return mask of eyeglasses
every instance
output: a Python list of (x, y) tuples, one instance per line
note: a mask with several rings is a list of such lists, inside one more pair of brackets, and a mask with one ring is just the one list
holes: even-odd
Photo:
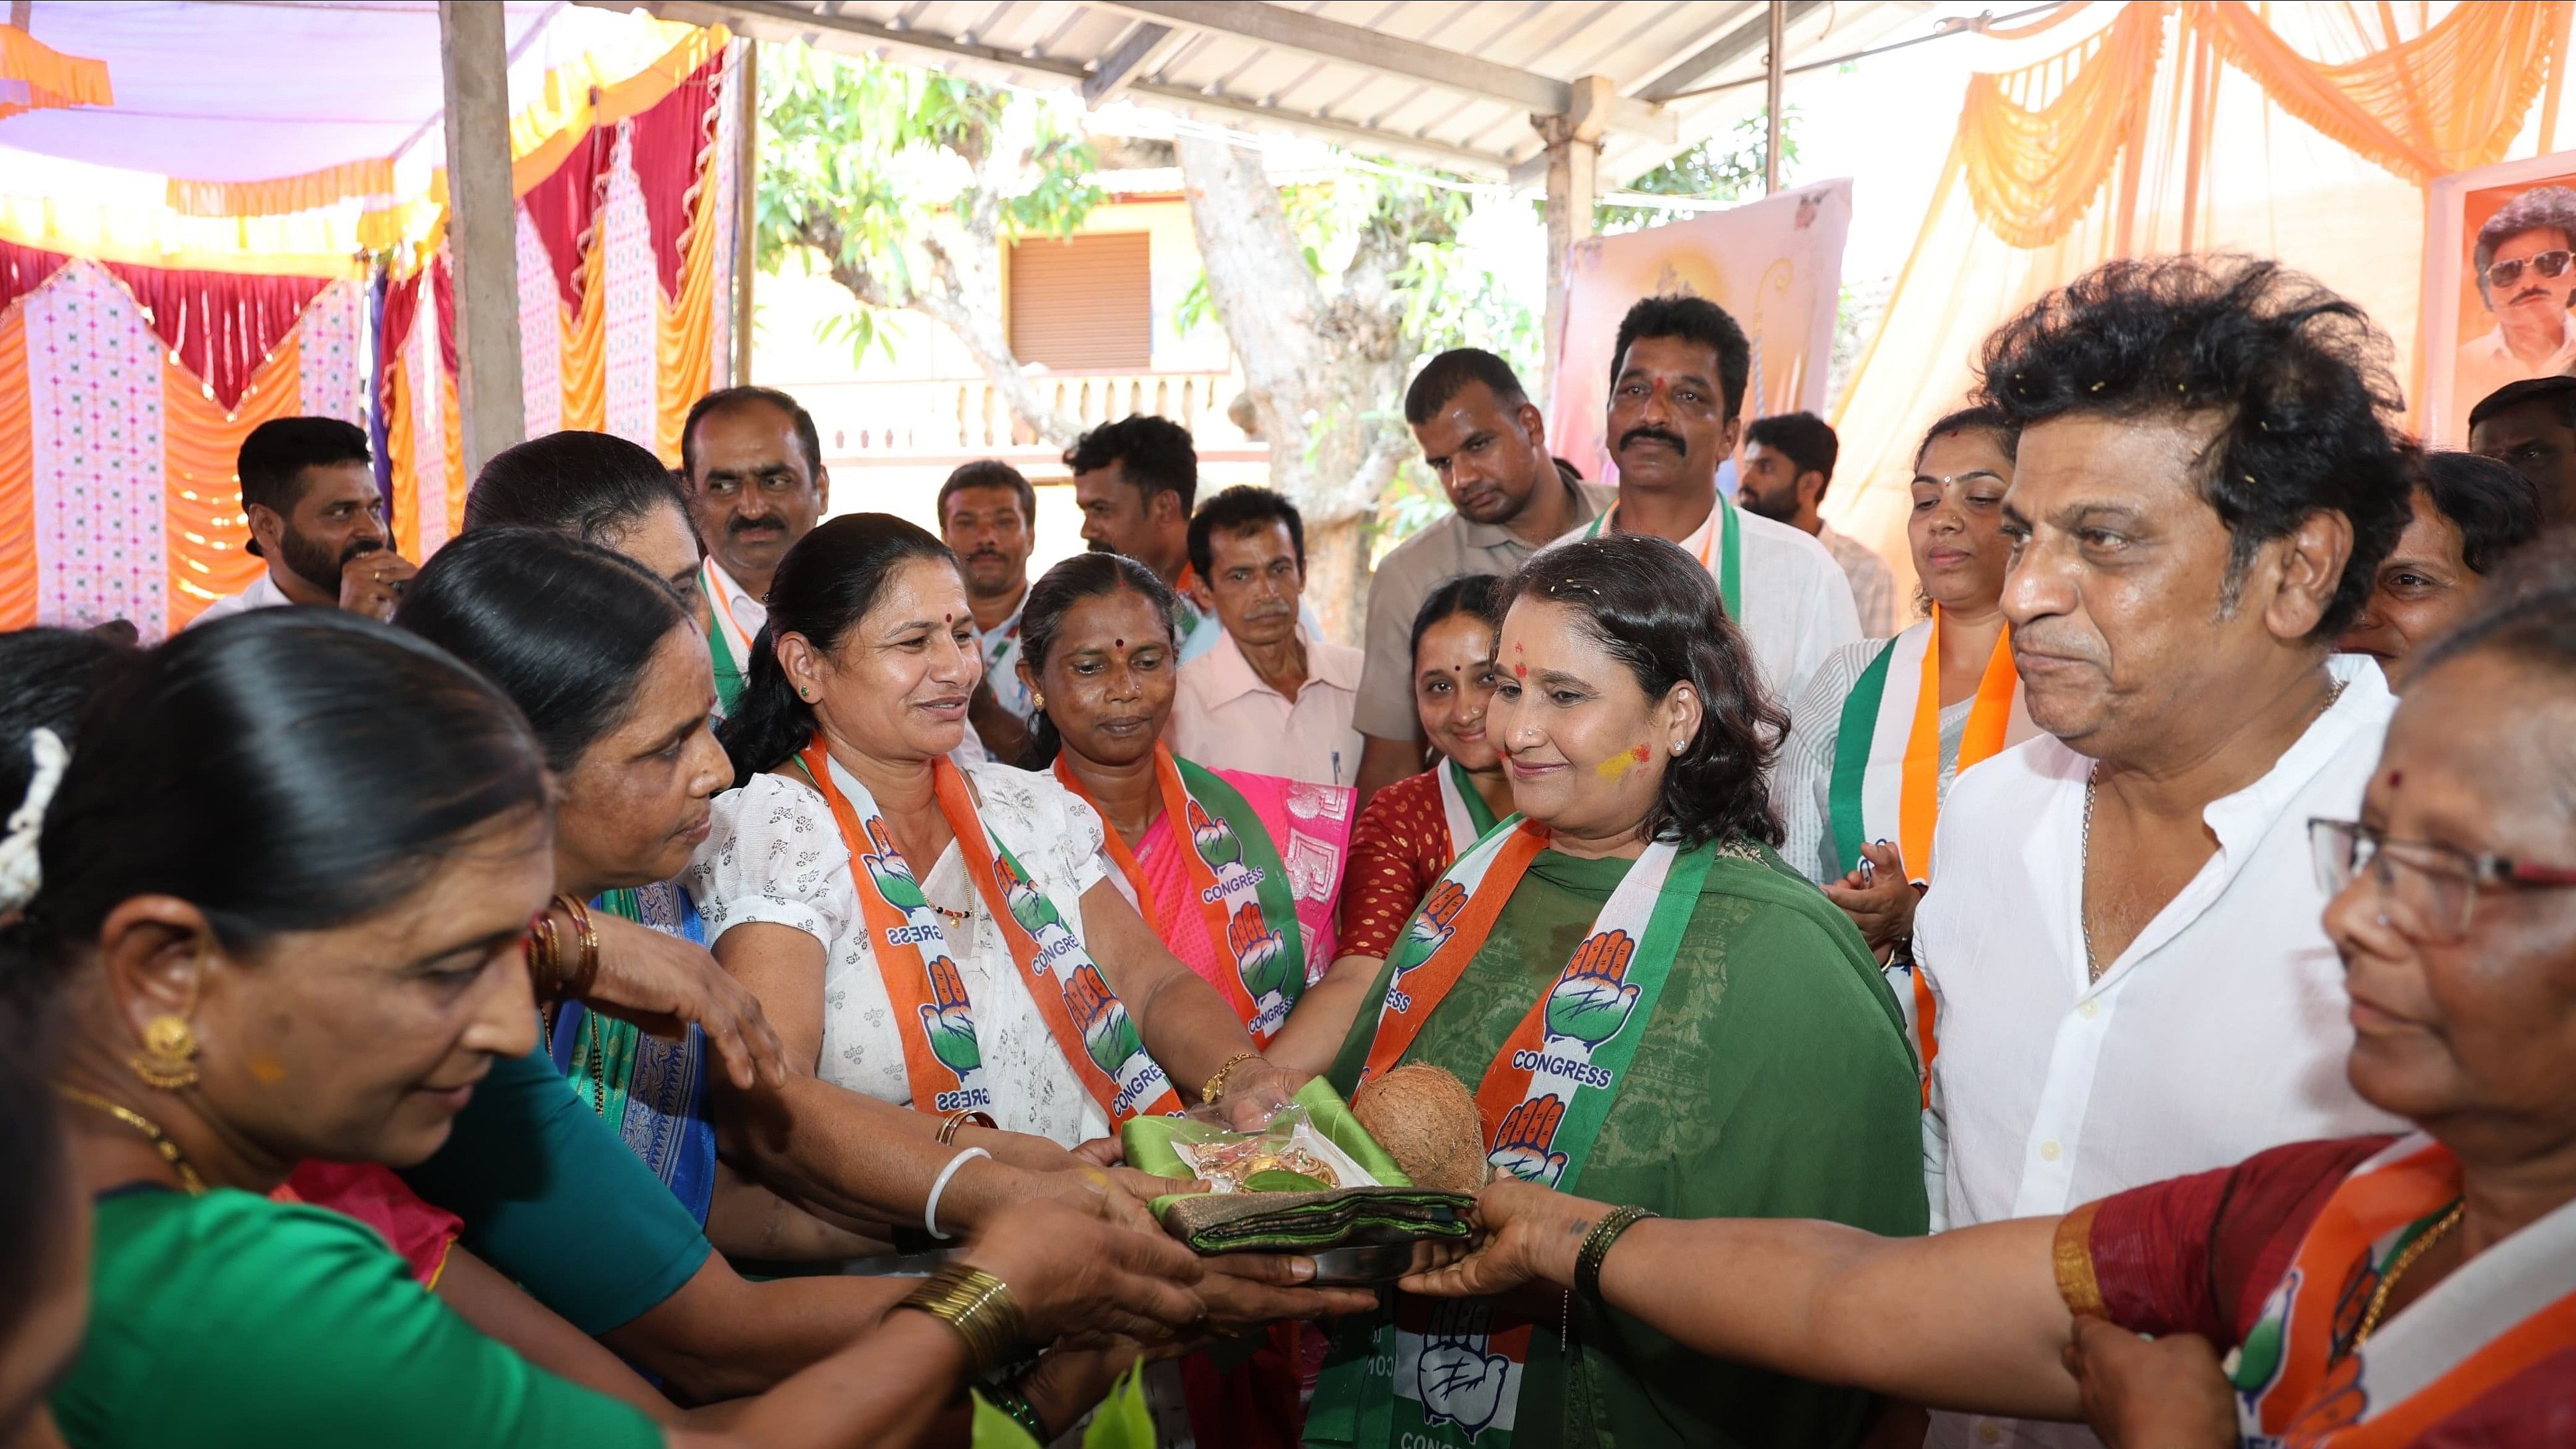
[[(2565, 272), (2576, 255), (2566, 248), (2541, 253), (2528, 259), (2528, 264), (2543, 278), (2555, 278)], [(2521, 277), (2526, 265), (2526, 260), (2517, 259), (2497, 262), (2487, 268), (2486, 277), (2491, 287), (2502, 288), (2513, 286)]]
[(2474, 854), (2436, 843), (2390, 840), (2381, 830), (2354, 822), (2314, 819), (2308, 823), (2320, 882), (2329, 895), (2339, 895), (2367, 870), (2378, 890), (2387, 922), (2415, 940), (2439, 946), (2466, 940), (2476, 898), (2485, 888), (2540, 889), (2576, 887), (2576, 868), (2544, 866), (2485, 853)]

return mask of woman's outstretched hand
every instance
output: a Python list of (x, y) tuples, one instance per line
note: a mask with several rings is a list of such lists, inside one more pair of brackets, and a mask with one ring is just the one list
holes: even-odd
[(630, 1022), (658, 1037), (678, 1038), (689, 1024), (699, 1026), (734, 1086), (743, 1090), (784, 1085), (788, 1076), (782, 1043), (762, 1012), (759, 999), (722, 968), (704, 946), (595, 910), (591, 915), (599, 940), (599, 970), (583, 1002), (589, 1007)]
[(1477, 1235), (1466, 1249), (1447, 1243), (1425, 1243), (1417, 1253), (1415, 1269), (1398, 1284), (1405, 1291), (1434, 1297), (1485, 1297), (1507, 1293), (1537, 1281), (1570, 1289), (1575, 1262), (1583, 1239), (1609, 1206), (1506, 1177), (1485, 1187), (1472, 1210)]
[(1194, 1329), (1206, 1315), (1195, 1286), (1203, 1276), (1199, 1259), (1180, 1243), (1159, 1231), (1142, 1231), (1053, 1200), (1031, 1199), (998, 1212), (978, 1232), (959, 1260), (1001, 1278), (1022, 1310), (1026, 1342), (1035, 1347), (1064, 1338), (1099, 1340), (1124, 1337), (1152, 1342)]

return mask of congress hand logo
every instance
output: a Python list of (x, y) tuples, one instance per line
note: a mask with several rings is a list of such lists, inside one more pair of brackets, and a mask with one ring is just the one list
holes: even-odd
[(996, 871), (1012, 915), (1025, 931), (1044, 943), (1048, 927), (1062, 929), (1061, 918), (1050, 900), (1038, 890), (1030, 879), (1018, 871), (1008, 855), (997, 855), (995, 859)]
[(1528, 1181), (1553, 1187), (1568, 1162), (1567, 1154), (1551, 1151), (1552, 1141), (1565, 1113), (1565, 1102), (1554, 1094), (1515, 1105), (1506, 1115), (1488, 1160), (1498, 1169)]
[[(1429, 1424), (1454, 1423), (1472, 1440), (1493, 1424), (1499, 1412), (1511, 1365), (1507, 1356), (1487, 1352), (1490, 1311), (1482, 1311), (1469, 1316), (1442, 1315), (1434, 1320), (1448, 1319), (1447, 1331), (1434, 1331), (1422, 1347), (1417, 1369), (1417, 1394)], [(1462, 1331), (1470, 1321), (1475, 1325), (1474, 1331)]]
[(1290, 983), (1289, 962), (1280, 933), (1270, 929), (1257, 903), (1247, 902), (1237, 908), (1228, 921), (1228, 944), (1236, 959), (1243, 984), (1256, 1002), (1270, 994), (1288, 995)]
[(1635, 942), (1623, 931), (1613, 929), (1587, 938), (1578, 948), (1563, 979), (1552, 989), (1544, 1018), (1547, 1036), (1577, 1039), (1594, 1048), (1620, 1034), (1639, 997), (1639, 987), (1624, 983), (1624, 974), (1634, 954)]
[(860, 860), (879, 893), (899, 911), (907, 915), (925, 908), (927, 904), (914, 875), (894, 843), (881, 818), (872, 816), (865, 823), (865, 829), (875, 851), (863, 855)]
[(929, 959), (927, 966), (933, 1001), (918, 1007), (926, 1034), (935, 1057), (962, 1080), (981, 1065), (980, 1050), (968, 996), (957, 964), (944, 954)]
[(1213, 817), (1194, 799), (1186, 802), (1186, 814), (1193, 841), (1203, 860), (1222, 878), (1225, 866), (1241, 864), (1241, 846), (1231, 829), (1221, 820)]
[(1408, 940), (1426, 943), (1429, 949), (1414, 959), (1417, 966), (1448, 941), (1454, 933), (1456, 922), (1468, 901), (1467, 891), (1456, 882), (1444, 879), (1436, 884), (1408, 928)]
[(1086, 962), (1075, 969), (1066, 989), (1066, 1000), (1072, 1018), (1083, 1036), (1088, 1054), (1102, 1071), (1115, 1078), (1126, 1063), (1143, 1051), (1141, 1039), (1125, 1007), (1116, 998), (1094, 965)]

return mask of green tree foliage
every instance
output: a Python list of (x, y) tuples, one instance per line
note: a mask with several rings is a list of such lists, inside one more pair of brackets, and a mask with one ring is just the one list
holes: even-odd
[(769, 46), (763, 51), (761, 164), (757, 197), (758, 264), (773, 270), (790, 255), (803, 255), (851, 293), (853, 309), (822, 324), (827, 337), (845, 337), (858, 357), (879, 340), (875, 312), (897, 308), (928, 315), (954, 332), (1024, 420), (1043, 435), (1070, 442), (1072, 425), (1039, 405), (1010, 350), (1001, 310), (1002, 249), (1019, 236), (1068, 236), (1106, 194), (1089, 180), (1097, 159), (1062, 104), (910, 66), (836, 57), (799, 47)]
[[(1739, 121), (1727, 135), (1703, 141), (1629, 183), (1625, 190), (1730, 203), (1757, 199), (1762, 195), (1767, 128), (1765, 117), (1758, 112)], [(1602, 204), (1595, 207), (1595, 232), (1607, 235), (1628, 233), (1664, 223), (1673, 215), (1656, 209)], [(1784, 178), (1800, 153), (1795, 135), (1801, 115), (1795, 106), (1783, 109), (1782, 154)]]

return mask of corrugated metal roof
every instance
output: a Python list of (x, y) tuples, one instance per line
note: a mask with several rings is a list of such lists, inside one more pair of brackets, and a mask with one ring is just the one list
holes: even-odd
[[(1013, 84), (1078, 88), (1097, 101), (1117, 96), (1246, 129), (1279, 128), (1472, 173), (1498, 176), (1529, 165), (1543, 149), (1529, 117), (1564, 110), (1568, 83), (1587, 76), (1608, 76), (1620, 98), (1604, 141), (1603, 178), (1633, 177), (1762, 107), (1759, 83), (1711, 95), (1668, 96), (1763, 75), (1768, 5), (1761, 0), (1244, 0), (1131, 0), (647, 0), (643, 7), (666, 18), (725, 23), (756, 37), (921, 62)], [(1800, 0), (1790, 6), (1789, 63), (1858, 47), (1932, 8), (1926, 0)], [(583, 0), (626, 8), (633, 0)]]

